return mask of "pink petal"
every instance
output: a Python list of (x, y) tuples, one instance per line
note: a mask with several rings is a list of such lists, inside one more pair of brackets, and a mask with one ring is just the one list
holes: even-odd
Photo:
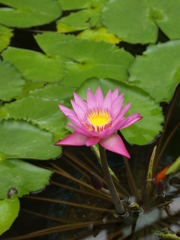
[(87, 147), (88, 146), (91, 146), (97, 144), (100, 140), (100, 138), (96, 137), (93, 137), (89, 138), (86, 142)]
[(102, 108), (104, 109), (108, 109), (111, 110), (112, 100), (112, 95), (111, 90), (109, 90), (104, 100)]
[(130, 107), (132, 103), (131, 101), (130, 103), (126, 105), (122, 108), (118, 117), (118, 118), (122, 118), (126, 113)]
[(76, 132), (80, 134), (88, 137), (92, 136), (89, 131), (84, 128), (82, 127), (84, 126), (80, 126), (80, 128), (78, 125), (78, 127), (72, 124), (68, 123), (67, 125), (70, 127)]
[(83, 110), (85, 113), (87, 111), (87, 107), (86, 102), (79, 97), (76, 93), (74, 93), (74, 97), (75, 101)]
[(55, 145), (65, 146), (63, 145), (76, 146), (81, 146), (86, 145), (86, 142), (88, 138), (87, 137), (75, 132), (73, 133), (64, 139), (57, 142), (56, 141)]
[(121, 127), (118, 129), (122, 129), (126, 128), (136, 122), (142, 119), (142, 116), (139, 115), (139, 113), (135, 113), (137, 114), (133, 114), (128, 117), (127, 118), (127, 122)]
[(118, 96), (114, 102), (112, 102), (112, 111), (111, 109), (113, 117), (115, 119), (121, 110), (121, 109), (123, 102), (124, 98), (123, 100), (123, 92), (119, 97)]
[(84, 119), (85, 115), (85, 113), (81, 107), (75, 102), (72, 100), (71, 99), (71, 103), (73, 107), (73, 108), (79, 119), (80, 120)]
[(99, 143), (100, 145), (109, 150), (118, 154), (126, 156), (126, 157), (130, 158), (130, 156), (121, 138), (118, 134), (114, 133), (112, 134), (108, 137), (104, 139), (101, 139)]
[(95, 99), (97, 103), (98, 107), (102, 107), (103, 101), (104, 101), (104, 97), (101, 89), (100, 86), (99, 86), (96, 91), (95, 95)]
[(78, 126), (80, 125), (80, 122), (75, 112), (72, 110), (68, 108), (61, 105), (58, 105), (60, 109), (65, 115), (65, 116), (75, 124)]
[(117, 88), (113, 91), (112, 96), (112, 102), (116, 100), (115, 99), (118, 97), (119, 89)]
[(97, 104), (94, 96), (90, 89), (88, 87), (87, 96), (87, 105), (89, 109), (93, 109), (97, 107)]

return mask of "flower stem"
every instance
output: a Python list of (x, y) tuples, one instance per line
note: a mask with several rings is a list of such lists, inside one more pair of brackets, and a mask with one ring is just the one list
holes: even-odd
[(121, 214), (125, 213), (124, 207), (123, 206), (121, 202), (118, 194), (115, 187), (111, 176), (109, 171), (108, 166), (105, 150), (99, 143), (99, 147), (101, 159), (103, 172), (105, 178), (107, 183), (108, 188), (112, 197), (116, 210), (118, 214)]

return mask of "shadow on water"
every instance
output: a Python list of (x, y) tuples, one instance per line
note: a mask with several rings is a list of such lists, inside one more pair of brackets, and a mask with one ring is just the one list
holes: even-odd
[[(160, 235), (166, 239), (180, 239), (180, 202), (180, 177), (178, 172), (174, 175), (166, 178), (155, 185), (153, 177), (178, 157), (179, 151), (180, 114), (179, 107), (180, 86), (175, 95), (175, 102), (172, 101), (170, 105), (164, 105), (164, 110), (168, 123), (164, 125), (166, 131), (153, 144), (145, 146), (127, 146), (131, 156), (130, 160), (124, 159), (120, 156), (113, 153), (107, 152), (107, 156), (109, 165), (120, 181), (114, 180), (116, 187), (123, 202), (126, 212), (125, 216), (117, 216), (115, 212), (111, 197), (103, 192), (93, 189), (91, 182), (91, 173), (94, 173), (102, 179), (104, 188), (106, 188), (106, 184), (103, 178), (100, 166), (90, 148), (84, 147), (68, 147), (63, 149), (63, 156), (56, 160), (41, 163), (44, 168), (53, 169), (54, 173), (49, 184), (44, 191), (21, 198), (21, 210), (19, 216), (14, 223), (9, 231), (3, 234), (0, 239), (8, 239), (15, 240), (26, 239), (67, 240), (85, 239), (90, 240), (96, 239), (100, 240), (145, 239), (149, 240), (158, 239)], [(156, 145), (159, 147), (154, 160), (153, 168), (149, 176), (149, 165), (152, 152)], [(165, 145), (163, 152), (161, 151)], [(39, 161), (35, 164), (39, 165)]]

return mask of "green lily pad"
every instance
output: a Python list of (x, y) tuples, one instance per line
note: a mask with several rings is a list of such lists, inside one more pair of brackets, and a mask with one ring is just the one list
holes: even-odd
[(76, 0), (58, 0), (59, 3), (64, 11), (71, 10), (83, 9), (88, 8), (92, 8), (92, 9), (102, 5), (103, 3), (107, 1), (108, 0), (80, 0), (82, 1)]
[(25, 78), (32, 81), (37, 81), (56, 82), (62, 80), (64, 72), (64, 67), (61, 58), (58, 56), (47, 56), (38, 52), (10, 47), (2, 53), (3, 59), (15, 65), (15, 66), (19, 71), (22, 75)]
[(170, 101), (173, 95), (176, 88), (180, 81), (180, 40), (176, 40), (165, 43), (160, 43), (157, 45), (153, 45), (149, 46), (147, 50), (143, 54), (142, 56), (137, 56), (132, 64), (129, 69), (130, 76), (128, 80), (131, 83), (138, 86), (146, 91), (158, 102), (166, 101), (165, 102)]
[[(0, 110), (0, 117), (2, 117), (5, 119), (14, 118), (12, 119), (18, 120), (22, 119), (28, 121), (32, 122), (32, 123), (37, 125), (40, 129), (44, 129), (50, 132), (55, 136), (55, 140), (53, 141), (58, 141), (59, 139), (63, 137), (66, 132), (64, 128), (66, 125), (67, 120), (63, 113), (59, 110), (58, 104), (60, 104), (64, 105), (64, 102), (57, 99), (51, 99), (45, 98), (46, 96), (44, 93), (44, 98), (35, 97), (29, 96), (8, 104), (5, 104)], [(38, 91), (37, 89), (36, 94)]]
[(108, 32), (115, 34), (121, 39), (128, 42), (133, 43), (147, 43), (151, 42), (152, 43), (156, 42), (158, 33), (158, 28), (154, 21), (149, 16), (150, 9), (148, 1), (140, 0), (137, 2), (133, 0), (126, 1), (122, 0), (116, 0), (112, 1), (109, 1), (103, 9), (101, 18), (103, 25), (107, 27)]
[(73, 92), (75, 92), (76, 88), (71, 88), (62, 86), (55, 84), (51, 85), (48, 85), (43, 88), (39, 89), (35, 89), (35, 90), (30, 92), (29, 95), (29, 96), (42, 98), (44, 99), (51, 100), (55, 100), (60, 101), (66, 99), (72, 98), (73, 96)]
[(161, 124), (164, 120), (164, 118), (161, 109), (157, 103), (145, 92), (141, 89), (137, 87), (128, 85), (128, 83), (126, 83), (105, 79), (100, 79), (92, 78), (87, 80), (81, 85), (79, 89), (77, 89), (77, 94), (81, 96), (85, 100), (87, 95), (87, 89), (90, 87), (94, 94), (98, 86), (100, 86), (105, 96), (109, 89), (114, 90), (118, 87), (120, 93), (124, 91), (124, 105), (130, 102), (132, 102), (131, 106), (127, 113), (127, 116), (131, 114), (139, 112), (143, 119), (137, 122), (129, 127), (125, 129), (121, 130), (121, 132), (126, 140), (131, 144), (144, 145), (154, 140), (154, 139), (159, 133), (163, 129)]
[(56, 44), (50, 48), (50, 52), (54, 54), (59, 54), (63, 59), (66, 65), (67, 71), (65, 76), (62, 82), (63, 85), (68, 86), (78, 87), (82, 82), (88, 78), (95, 76), (99, 78), (107, 77), (121, 81), (125, 81), (128, 76), (127, 69), (129, 65), (133, 60), (133, 56), (128, 53), (122, 49), (118, 49), (116, 46), (103, 42), (99, 42), (84, 40), (73, 40), (75, 41), (60, 42)]
[(179, 14), (180, 2), (177, 0), (172, 1), (164, 0), (160, 1), (152, 0), (147, 1), (141, 0), (137, 2), (132, 0), (127, 1), (119, 0), (114, 0), (107, 3), (102, 12), (102, 23), (107, 27), (108, 31), (115, 34), (124, 41), (132, 43), (155, 43), (157, 39), (158, 35), (158, 27), (171, 39), (176, 39), (180, 38), (180, 21)]
[(0, 195), (0, 199), (3, 199), (8, 198), (8, 193), (11, 188), (18, 190), (16, 196), (18, 197), (22, 197), (23, 195), (27, 195), (31, 192), (35, 192), (40, 190), (46, 186), (49, 182), (49, 178), (50, 176), (53, 172), (33, 165), (31, 164), (18, 159), (8, 159), (10, 160), (1, 161), (0, 164), (0, 186), (1, 190)]
[(0, 62), (0, 74), (1, 72), (0, 79), (0, 99), (4, 101), (9, 101), (14, 98), (21, 94), (22, 94), (24, 85), (25, 83), (23, 79), (21, 79), (21, 76), (17, 70), (12, 66), (8, 63)]
[(85, 9), (71, 14), (67, 16), (62, 18), (56, 22), (57, 26), (57, 31), (63, 33), (72, 32), (86, 29), (90, 28), (99, 27), (103, 24), (100, 23), (100, 11), (101, 10), (97, 11), (93, 9)]
[(1, 3), (7, 6), (8, 7), (1, 7), (0, 10), (0, 23), (4, 24), (5, 25), (13, 27), (19, 27), (23, 28), (42, 25), (46, 24), (56, 19), (61, 16), (62, 12), (60, 5), (56, 1), (50, 0), (25, 0), (27, 1), (19, 0), (0, 0), (0, 4)]
[(29, 159), (44, 160), (53, 159), (61, 154), (61, 147), (55, 147), (53, 143), (53, 137), (52, 133), (42, 130), (28, 122), (9, 119), (11, 120), (2, 120), (0, 123), (0, 130), (1, 134), (0, 143), (0, 160), (12, 158), (20, 158)]
[(18, 198), (14, 198), (12, 199), (8, 199), (0, 200), (0, 235), (1, 235), (10, 228), (12, 224), (17, 217), (19, 213), (20, 205), (19, 200)]
[(13, 30), (9, 28), (5, 27), (1, 25), (0, 26), (0, 52), (8, 46), (10, 42), (10, 40), (13, 35)]
[(118, 44), (121, 40), (114, 35), (109, 33), (107, 33), (107, 29), (104, 27), (99, 27), (101, 28), (89, 29), (88, 29), (84, 31), (77, 35), (77, 39), (86, 39), (98, 41), (103, 41), (113, 44)]
[(180, 155), (176, 160), (168, 169), (165, 173), (165, 175), (170, 175), (176, 173), (178, 170), (179, 172), (180, 166)]
[(59, 42), (64, 42), (76, 39), (74, 35), (65, 35), (60, 33), (54, 32), (55, 33), (49, 32), (46, 33), (42, 34), (38, 34), (34, 36), (35, 39), (40, 48), (47, 54), (45, 55), (49, 55), (50, 54), (49, 52), (49, 48), (53, 45)]

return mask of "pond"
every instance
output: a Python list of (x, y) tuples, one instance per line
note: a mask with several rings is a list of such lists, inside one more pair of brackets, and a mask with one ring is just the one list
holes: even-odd
[(132, 157), (128, 160), (119, 155), (107, 151), (107, 157), (109, 165), (119, 180), (113, 180), (127, 212), (122, 216), (117, 216), (111, 197), (107, 194), (92, 187), (94, 184), (91, 177), (93, 173), (99, 176), (103, 182), (103, 188), (107, 188), (106, 183), (103, 179), (101, 168), (92, 150), (86, 147), (64, 147), (62, 156), (59, 156), (56, 160), (48, 162), (34, 163), (39, 166), (51, 169), (55, 172), (51, 177), (50, 184), (44, 190), (39, 193), (34, 193), (21, 199), (21, 208), (19, 216), (15, 221), (10, 230), (5, 233), (0, 239), (38, 239), (55, 240), (96, 239), (100, 240), (107, 239), (159, 239), (160, 234), (176, 234), (177, 240), (180, 235), (180, 227), (179, 223), (180, 211), (180, 175), (177, 171), (174, 175), (168, 176), (157, 184), (154, 184), (154, 177), (163, 169), (171, 164), (178, 157), (179, 135), (180, 130), (178, 127), (167, 143), (168, 138), (179, 122), (180, 117), (179, 106), (179, 93), (178, 97), (168, 105), (164, 105), (163, 108), (167, 118), (169, 111), (172, 111), (167, 127), (162, 140), (162, 146), (166, 146), (162, 154), (158, 165), (156, 171), (154, 166), (152, 175), (152, 179), (148, 179), (148, 169), (151, 156), (154, 146), (158, 145), (163, 135), (159, 136), (155, 142), (146, 146), (126, 145)]

